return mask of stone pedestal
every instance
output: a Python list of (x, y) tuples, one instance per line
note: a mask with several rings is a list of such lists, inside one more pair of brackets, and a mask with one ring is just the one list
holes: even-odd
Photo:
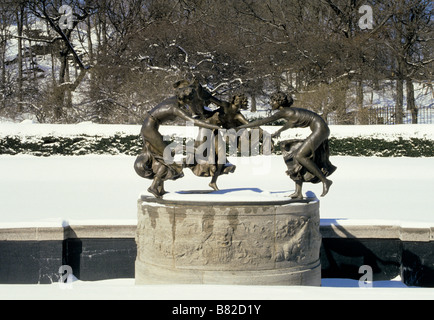
[(321, 241), (319, 229), (319, 200), (313, 199), (304, 201), (254, 202), (237, 203), (223, 202), (194, 202), (170, 201), (143, 196), (138, 200), (138, 223), (136, 236), (137, 252), (135, 267), (135, 276), (136, 284), (226, 284), (249, 285), (304, 285), (319, 286), (321, 282), (321, 269), (319, 256)]

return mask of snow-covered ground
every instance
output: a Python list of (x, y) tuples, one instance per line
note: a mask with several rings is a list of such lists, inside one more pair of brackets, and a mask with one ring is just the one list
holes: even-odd
[[(134, 157), (123, 155), (114, 156), (104, 155), (34, 157), (29, 155), (4, 156), (0, 157), (0, 204), (0, 226), (12, 223), (44, 223), (59, 224), (98, 221), (118, 223), (135, 223), (137, 196), (148, 188), (150, 181), (140, 178), (133, 169)], [(341, 223), (357, 220), (371, 221), (382, 219), (395, 223), (410, 222), (434, 223), (434, 214), (430, 203), (431, 193), (434, 188), (434, 158), (415, 158), (349, 157), (335, 156), (331, 161), (339, 168), (332, 177), (334, 183), (329, 194), (321, 200), (321, 218), (326, 219), (342, 219)], [(293, 190), (294, 184), (285, 174), (286, 168), (281, 156), (272, 155), (246, 158), (230, 158), (231, 163), (238, 165), (235, 173), (220, 177), (218, 181), (221, 192), (200, 195), (200, 199), (250, 199), (259, 200), (271, 198), (283, 199)], [(140, 125), (98, 125), (89, 122), (73, 125), (35, 124), (28, 120), (22, 123), (0, 123), (0, 136), (18, 136), (26, 138), (48, 136), (85, 136), (139, 135)], [(389, 140), (416, 138), (434, 140), (434, 125), (385, 125), (381, 126), (331, 126), (331, 136), (338, 138), (351, 137), (369, 137)], [(188, 168), (183, 179), (166, 182), (167, 198), (196, 200), (197, 195), (180, 192), (191, 190), (209, 190), (208, 184), (210, 179), (195, 177)], [(309, 129), (292, 129), (282, 132), (282, 139), (303, 137), (309, 134)], [(161, 127), (162, 134), (181, 134), (194, 131), (194, 127), (166, 127)], [(321, 195), (321, 185), (306, 184), (303, 191)], [(279, 127), (262, 127), (271, 133)]]
[[(139, 195), (145, 192), (151, 182), (137, 176), (133, 169), (134, 157), (122, 155), (116, 156), (102, 155), (37, 157), (26, 155), (9, 156), (3, 155), (0, 159), (0, 228), (41, 225), (56, 226), (71, 224), (136, 224), (136, 202)], [(338, 156), (330, 159), (339, 169), (330, 177), (334, 182), (328, 195), (320, 200), (320, 213), (323, 224), (330, 220), (342, 224), (378, 224), (434, 226), (434, 212), (432, 204), (432, 191), (434, 187), (434, 158), (412, 158), (344, 157)], [(76, 299), (120, 299), (240, 299), (434, 299), (434, 289), (407, 288), (399, 281), (374, 282), (374, 288), (359, 289), (357, 281), (340, 279), (324, 279), (322, 288), (298, 287), (179, 286), (134, 286), (134, 279), (115, 279), (107, 281), (90, 282), (78, 281), (72, 283), (72, 289), (61, 289), (58, 284), (46, 285), (0, 285), (0, 299), (7, 299)], [(218, 184), (222, 191), (205, 194), (183, 193), (181, 191), (208, 190), (209, 178), (196, 177), (186, 168), (184, 178), (166, 182), (167, 199), (210, 199), (235, 201), (242, 199), (284, 199), (294, 188), (293, 182), (286, 176), (284, 163), (281, 157), (273, 155), (248, 158), (229, 158), (237, 167), (235, 173), (219, 177)], [(432, 139), (434, 126), (401, 126), (402, 132), (409, 135), (419, 134)], [(332, 128), (336, 135), (352, 130), (351, 134), (376, 134), (366, 128), (354, 127)], [(306, 184), (303, 191), (309, 195), (321, 195), (321, 185)], [(397, 133), (387, 133), (386, 126), (374, 126), (379, 135), (393, 135)], [(43, 130), (67, 132), (69, 127), (47, 127)], [(111, 127), (110, 130), (138, 132), (136, 126), (125, 129)], [(29, 133), (29, 129), (13, 125), (16, 131)], [(12, 134), (5, 129), (4, 123), (0, 128), (0, 135)], [(34, 130), (42, 130), (39, 124)]]
[[(136, 224), (136, 201), (141, 193), (145, 193), (151, 182), (139, 177), (133, 169), (135, 157), (127, 156), (105, 156), (93, 155), (72, 157), (56, 156), (43, 158), (24, 155), (17, 156), (0, 156), (0, 204), (0, 226), (29, 224), (60, 225), (85, 223)], [(353, 221), (376, 224), (381, 220), (396, 224), (409, 223), (434, 224), (434, 212), (431, 201), (434, 188), (434, 158), (410, 158), (342, 157), (338, 156), (330, 159), (339, 169), (330, 177), (334, 182), (328, 195), (321, 199), (321, 219), (340, 219), (343, 224)], [(229, 158), (238, 167), (233, 174), (221, 176), (218, 181), (220, 191), (207, 194), (187, 193), (182, 191), (201, 190), (211, 190), (208, 186), (210, 179), (194, 176), (190, 170), (186, 169), (184, 178), (166, 182), (167, 199), (210, 200), (251, 200), (283, 199), (293, 191), (294, 184), (285, 174), (286, 168), (281, 156), (261, 156), (254, 158)], [(303, 192), (318, 195), (322, 194), (321, 185), (305, 184)]]
[(434, 289), (426, 288), (408, 288), (399, 281), (382, 281), (374, 282), (373, 287), (360, 288), (357, 280), (337, 279), (323, 279), (321, 287), (281, 286), (239, 286), (217, 285), (134, 285), (134, 279), (116, 279), (109, 280), (92, 282), (78, 281), (63, 285), (56, 283), (49, 285), (0, 285), (0, 299), (57, 299), (77, 299), (84, 300), (91, 299), (162, 300), (213, 300), (218, 301), (237, 300), (241, 303), (250, 300), (333, 300), (377, 300), (429, 300), (434, 299)]

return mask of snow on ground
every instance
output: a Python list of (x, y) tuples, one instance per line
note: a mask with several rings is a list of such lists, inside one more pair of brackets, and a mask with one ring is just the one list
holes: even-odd
[[(135, 157), (94, 155), (68, 157), (64, 156), (55, 156), (43, 158), (26, 155), (8, 156), (0, 156), (0, 228), (38, 225), (53, 226), (72, 224), (136, 224), (136, 202), (140, 194), (145, 194), (150, 182), (137, 176), (133, 169)], [(339, 169), (330, 177), (334, 182), (328, 195), (320, 200), (320, 212), (322, 223), (332, 222), (343, 224), (357, 223), (370, 224), (387, 223), (397, 225), (434, 225), (434, 212), (431, 199), (434, 186), (434, 158), (408, 158), (344, 157), (338, 156), (330, 159)], [(59, 284), (45, 285), (0, 285), (0, 299), (188, 299), (359, 299), (434, 299), (434, 289), (406, 288), (398, 279), (394, 281), (374, 282), (374, 288), (360, 289), (357, 281), (344, 279), (323, 279), (321, 288), (307, 287), (182, 286), (135, 286), (132, 278), (92, 282), (78, 281), (72, 283), (72, 289), (59, 288)], [(196, 177), (186, 168), (184, 178), (166, 182), (167, 199), (233, 200), (248, 199), (284, 199), (294, 188), (293, 182), (285, 175), (285, 166), (281, 156), (272, 155), (247, 158), (229, 158), (237, 167), (235, 173), (220, 177), (218, 183), (221, 191), (208, 193), (190, 192), (208, 190), (209, 178)], [(305, 184), (304, 193), (310, 195), (321, 195), (321, 185)], [(416, 126), (403, 131), (410, 135), (418, 131), (427, 136), (433, 129)], [(46, 126), (47, 130), (59, 130), (64, 136), (67, 127)], [(32, 124), (13, 125), (19, 131), (22, 125), (35, 126)], [(346, 126), (356, 134), (359, 128)], [(0, 127), (0, 135), (4, 135), (4, 123)], [(77, 125), (69, 133), (77, 134)], [(131, 131), (137, 133), (137, 126), (132, 126)], [(83, 124), (90, 130), (94, 125)], [(118, 129), (103, 127), (111, 132)], [(119, 127), (120, 132), (131, 130)], [(32, 130), (42, 130), (39, 125)]]
[[(102, 223), (136, 223), (136, 202), (140, 193), (147, 194), (146, 190), (150, 184), (150, 180), (143, 179), (136, 174), (133, 168), (135, 157), (127, 156), (105, 156), (95, 155), (71, 157), (57, 156), (43, 158), (24, 155), (17, 156), (0, 156), (0, 204), (0, 226), (9, 226), (15, 224), (40, 224), (53, 225), (87, 223), (85, 224)], [(391, 223), (406, 223), (415, 222), (434, 224), (434, 212), (431, 201), (434, 188), (434, 158), (407, 158), (345, 157), (337, 156), (330, 159), (339, 169), (330, 177), (334, 182), (328, 195), (320, 199), (321, 219), (336, 219), (344, 223), (355, 220), (367, 223), (378, 223), (378, 220), (386, 220)], [(251, 200), (255, 201), (271, 199), (284, 200), (288, 194), (293, 192), (294, 184), (285, 174), (286, 168), (281, 156), (261, 156), (249, 158), (229, 158), (231, 162), (237, 165), (236, 172), (219, 177), (218, 184), (221, 191), (204, 194), (200, 191), (209, 190), (208, 184), (211, 178), (195, 177), (189, 169), (184, 170), (185, 177), (179, 180), (166, 182), (167, 199), (232, 201)], [(305, 184), (303, 192), (319, 196), (322, 192), (321, 185)]]
[(434, 299), (434, 289), (426, 288), (409, 288), (402, 284), (399, 280), (374, 282), (372, 287), (358, 287), (358, 280), (338, 279), (322, 279), (322, 287), (294, 286), (239, 286), (217, 285), (134, 285), (134, 279), (115, 279), (95, 282), (77, 281), (67, 284), (54, 283), (50, 285), (0, 285), (0, 299), (24, 299), (28, 300), (43, 299), (51, 300), (74, 299), (86, 300), (90, 299), (121, 300), (215, 300), (219, 301), (236, 300), (242, 301), (253, 300), (347, 300), (423, 300)]
[[(136, 201), (139, 194), (147, 189), (151, 182), (138, 177), (133, 169), (134, 157), (127, 156), (91, 155), (74, 157), (56, 156), (41, 158), (25, 155), (10, 156), (2, 155), (0, 159), (0, 204), (0, 225), (7, 223), (64, 223), (101, 221), (119, 223), (135, 222)], [(321, 199), (321, 218), (326, 219), (341, 219), (341, 223), (357, 220), (374, 220), (432, 222), (434, 218), (429, 201), (434, 184), (434, 158), (332, 157), (332, 161), (338, 168), (332, 179), (334, 183), (328, 196)], [(252, 199), (260, 200), (268, 198), (283, 199), (293, 190), (293, 183), (285, 174), (286, 168), (281, 157), (272, 155), (247, 158), (230, 158), (231, 162), (237, 165), (235, 173), (220, 177), (218, 183), (221, 191), (205, 195), (200, 193), (200, 199)], [(138, 135), (140, 131), (139, 125), (100, 125), (89, 122), (72, 125), (36, 124), (28, 120), (21, 123), (0, 123), (0, 136), (68, 136), (87, 135), (91, 136)], [(332, 137), (376, 137), (385, 139), (408, 138), (434, 139), (434, 125), (386, 125), (382, 126), (331, 126)], [(188, 168), (183, 179), (166, 183), (169, 199), (194, 199), (198, 194), (179, 191), (200, 190), (209, 190), (208, 184), (210, 179), (195, 177)], [(309, 133), (309, 129), (292, 129), (282, 132), (282, 139), (303, 137)], [(191, 132), (195, 127), (178, 127), (162, 126), (161, 131), (165, 134)], [(304, 191), (320, 195), (321, 185), (305, 184)], [(272, 133), (278, 127), (262, 127)]]

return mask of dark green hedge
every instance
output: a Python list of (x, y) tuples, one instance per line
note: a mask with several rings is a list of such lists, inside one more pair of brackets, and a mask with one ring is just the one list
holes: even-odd
[(349, 138), (339, 139), (331, 138), (329, 142), (331, 155), (356, 156), (370, 156), (393, 157), (399, 157), (403, 156), (408, 157), (434, 157), (434, 141), (432, 140), (414, 138), (406, 139), (398, 138), (397, 140), (389, 141), (381, 139), (369, 138), (362, 139), (358, 138)]
[[(105, 154), (114, 155), (122, 154), (129, 155), (137, 155), (140, 151), (142, 147), (142, 142), (140, 136), (130, 135), (125, 136), (121, 135), (117, 135), (109, 137), (88, 136), (84, 135), (76, 137), (60, 137), (56, 136), (44, 137), (25, 137), (9, 136), (0, 138), (0, 154), (5, 155), (28, 154), (36, 156), (67, 155)], [(413, 139), (399, 139), (391, 141), (381, 139), (367, 138), (330, 138), (330, 151), (331, 155), (349, 156), (367, 156), (398, 157), (402, 156), (411, 157), (434, 157), (434, 140), (411, 138)], [(281, 154), (276, 144), (275, 154)]]
[(141, 137), (137, 136), (123, 136), (117, 135), (110, 137), (87, 136), (86, 135), (75, 137), (42, 137), (38, 138), (34, 137), (28, 137), (24, 138), (16, 137), (8, 137), (0, 138), (0, 154), (7, 154), (11, 155), (22, 154), (29, 154), (37, 156), (66, 155), (105, 154), (115, 155), (119, 154), (134, 155), (138, 154), (142, 147)]

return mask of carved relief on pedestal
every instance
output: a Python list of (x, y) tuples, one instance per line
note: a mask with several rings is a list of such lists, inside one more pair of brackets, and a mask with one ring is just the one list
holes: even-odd
[(198, 267), (214, 270), (225, 269), (229, 270), (272, 269), (278, 265), (282, 267), (289, 267), (296, 266), (302, 263), (311, 263), (317, 260), (321, 241), (319, 230), (319, 215), (277, 214), (273, 206), (261, 208), (239, 207), (235, 208), (223, 208), (208, 206), (191, 207), (185, 206), (148, 206), (144, 204), (139, 210), (138, 227), (137, 231), (138, 259), (157, 265), (162, 263), (178, 268), (194, 268)]
[(276, 223), (276, 262), (282, 263), (286, 263), (288, 267), (302, 263), (311, 263), (318, 260), (318, 255), (321, 243), (321, 236), (319, 232), (319, 219), (315, 217), (302, 216), (295, 218), (293, 217), (287, 218)]
[[(279, 284), (283, 282), (296, 284), (307, 283), (320, 284), (319, 254), (321, 239), (319, 231), (319, 211), (317, 202), (284, 206), (271, 205), (267, 206), (253, 205), (237, 206), (182, 204), (172, 204), (162, 205), (139, 200), (138, 225), (136, 236), (137, 247), (136, 276), (140, 283), (160, 283), (170, 282), (177, 283), (177, 279), (183, 283), (230, 282), (253, 284), (257, 282)], [(308, 278), (301, 278), (300, 273), (309, 274)]]

